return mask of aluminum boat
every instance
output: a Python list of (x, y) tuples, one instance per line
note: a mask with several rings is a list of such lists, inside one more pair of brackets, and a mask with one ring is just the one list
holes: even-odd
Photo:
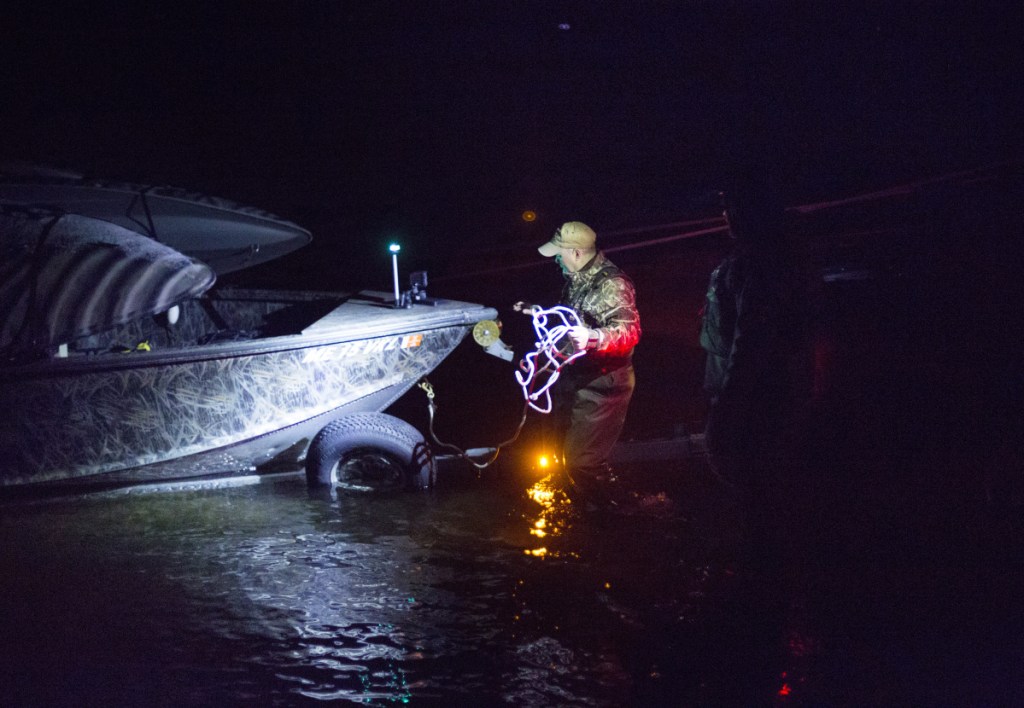
[[(328, 453), (340, 457), (347, 447), (378, 448), (393, 457), (421, 439), (406, 423), (379, 414), (447, 357), (477, 322), (496, 318), (496, 311), (481, 305), (426, 297), (422, 291), (397, 303), (391, 292), (332, 293), (213, 288), (217, 272), (200, 258), (205, 253), (225, 253), (241, 244), (238, 214), (219, 205), (218, 219), (209, 213), (200, 220), (203, 232), (170, 239), (184, 250), (109, 220), (73, 212), (78, 204), (27, 189), (0, 191), (0, 401), (0, 488), (91, 482), (121, 484), (254, 470), (302, 462), (317, 434), (348, 435), (349, 443), (326, 440)], [(151, 215), (156, 234), (175, 216)], [(218, 223), (224, 223), (230, 248), (218, 247)], [(283, 228), (293, 241), (307, 241), (290, 222)], [(274, 222), (269, 221), (257, 238), (266, 240)], [(399, 460), (417, 471), (419, 462)]]

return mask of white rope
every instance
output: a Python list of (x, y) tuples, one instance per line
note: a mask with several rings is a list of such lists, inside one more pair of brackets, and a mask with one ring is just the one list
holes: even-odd
[[(552, 407), (550, 388), (557, 380), (563, 367), (585, 354), (585, 350), (574, 351), (571, 355), (563, 354), (558, 347), (559, 342), (566, 337), (571, 327), (581, 325), (578, 315), (573, 309), (563, 306), (556, 306), (547, 310), (534, 307), (532, 312), (533, 324), (537, 336), (536, 351), (527, 353), (519, 363), (520, 371), (515, 372), (516, 378), (522, 388), (527, 404), (540, 413), (550, 413)], [(549, 317), (556, 318), (561, 324), (548, 325)], [(534, 391), (535, 381), (543, 380), (542, 385)], [(538, 404), (538, 399), (542, 399), (544, 403)]]

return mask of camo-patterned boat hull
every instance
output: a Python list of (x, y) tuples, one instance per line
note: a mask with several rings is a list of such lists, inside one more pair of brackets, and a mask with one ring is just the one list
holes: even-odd
[[(330, 420), (350, 412), (382, 410), (435, 367), (456, 347), (476, 321), (494, 316), (494, 311), (464, 302), (405, 310), (383, 307), (379, 301), (347, 299), (326, 316), (296, 334), (123, 353), (111, 352), (49, 360), (6, 370), (0, 376), (0, 403), (7, 413), (0, 420), (0, 487), (66, 480), (130, 481), (160, 479), (250, 469), (266, 463), (300, 461), (312, 436)], [(217, 301), (213, 321), (227, 313), (266, 321), (281, 309), (265, 307), (260, 300)], [(199, 309), (193, 309), (188, 321), (202, 321)]]

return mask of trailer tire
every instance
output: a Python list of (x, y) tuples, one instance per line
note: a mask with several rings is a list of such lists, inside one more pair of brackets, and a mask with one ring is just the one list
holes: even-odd
[(306, 456), (306, 472), (308, 485), (313, 488), (343, 489), (358, 492), (396, 491), (406, 489), (424, 489), (430, 486), (433, 463), (431, 452), (422, 435), (415, 427), (396, 417), (381, 413), (356, 413), (334, 420), (318, 432), (311, 443)]

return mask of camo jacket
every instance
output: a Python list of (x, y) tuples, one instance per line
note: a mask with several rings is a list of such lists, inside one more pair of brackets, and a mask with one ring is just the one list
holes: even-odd
[(577, 312), (585, 326), (598, 331), (598, 341), (596, 346), (586, 358), (600, 362), (628, 361), (641, 336), (640, 320), (635, 301), (635, 289), (631, 280), (600, 251), (592, 260), (578, 272), (566, 274), (567, 282), (562, 293), (562, 302)]

